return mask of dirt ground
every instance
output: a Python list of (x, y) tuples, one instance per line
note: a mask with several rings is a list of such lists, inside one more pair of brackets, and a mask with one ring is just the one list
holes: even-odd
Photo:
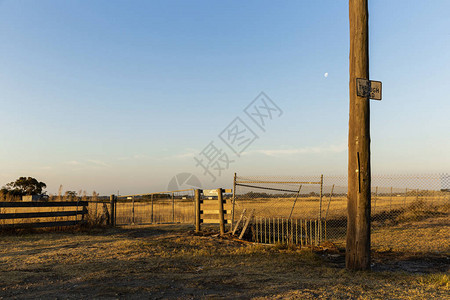
[(195, 235), (189, 226), (154, 226), (91, 230), (87, 232), (71, 232), (12, 234), (0, 236), (0, 299), (80, 299), (110, 298), (115, 299), (200, 299), (209, 298), (246, 299), (250, 298), (263, 299), (317, 299), (450, 299), (448, 278), (450, 269), (449, 253), (410, 253), (387, 250), (373, 253), (373, 272), (350, 272), (345, 270), (343, 253), (331, 245), (313, 252), (309, 249), (288, 248), (280, 245), (270, 246), (255, 245), (218, 237), (213, 234)]

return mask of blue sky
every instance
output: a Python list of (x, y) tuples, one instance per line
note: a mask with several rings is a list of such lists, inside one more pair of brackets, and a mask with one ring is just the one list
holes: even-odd
[[(347, 155), (349, 30), (347, 1), (10, 1), (0, 1), (0, 102), (2, 114), (0, 121), (0, 186), (22, 176), (32, 176), (47, 183), (49, 192), (56, 192), (61, 183), (65, 190), (95, 190), (101, 193), (139, 193), (164, 190), (172, 176), (182, 172), (195, 173), (205, 187), (231, 186), (233, 173), (251, 175), (287, 175), (346, 174)], [(370, 1), (370, 78), (383, 81), (383, 101), (371, 101), (372, 164), (373, 174), (400, 174), (448, 172), (450, 165), (450, 98), (448, 89), (450, 78), (450, 2), (443, 1)], [(248, 126), (255, 126), (242, 110), (261, 93), (265, 92), (284, 113), (267, 123), (266, 132), (253, 128), (258, 137), (239, 158), (217, 137), (236, 117), (240, 117)], [(194, 158), (212, 141), (234, 161), (214, 182), (197, 167)]]

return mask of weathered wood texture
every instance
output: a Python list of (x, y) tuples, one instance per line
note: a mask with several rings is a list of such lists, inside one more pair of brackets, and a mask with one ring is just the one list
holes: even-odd
[(114, 194), (110, 195), (110, 207), (111, 213), (109, 217), (109, 222), (108, 222), (111, 226), (115, 226), (116, 224), (116, 213), (115, 215), (116, 209), (115, 205), (116, 203), (115, 199), (116, 201)]
[(249, 216), (246, 221), (241, 233), (239, 237), (239, 239), (242, 239), (252, 219), (254, 215), (255, 209), (252, 209), (252, 210)]
[(21, 207), (56, 207), (83, 206), (87, 206), (89, 202), (85, 201), (70, 201), (64, 202), (66, 201), (62, 201), (60, 202), (0, 202), (0, 207), (4, 208)]
[[(246, 211), (245, 207), (243, 211), (242, 211), (241, 215), (236, 224), (233, 224), (232, 222), (232, 227), (234, 225), (232, 232), (232, 235), (234, 235), (237, 230), (239, 226), (239, 225), (243, 219)], [(234, 214), (232, 217), (232, 221), (233, 221), (233, 218)]]
[[(215, 190), (214, 194), (217, 194), (217, 199), (201, 199), (201, 194), (203, 191), (199, 190), (198, 197), (195, 193), (196, 220), (196, 232), (200, 231), (201, 227), (200, 223), (201, 224), (219, 224), (220, 234), (223, 235), (225, 234), (225, 224), (231, 224), (232, 220), (231, 211), (232, 213), (231, 204), (225, 199), (223, 199), (223, 193), (230, 193), (233, 191), (229, 189), (222, 189), (220, 188)], [(209, 194), (211, 194), (213, 190), (209, 190)]]
[[(74, 201), (70, 202), (0, 202), (0, 207), (3, 208), (4, 213), (0, 213), (0, 220), (18, 220), (12, 224), (0, 224), (0, 229), (14, 229), (33, 228), (56, 227), (72, 226), (84, 221), (84, 216), (89, 213), (87, 209), (88, 203), (87, 201), (79, 201), (77, 202)], [(14, 208), (14, 209), (21, 208), (56, 208), (58, 207), (73, 207), (74, 210), (66, 211), (54, 211), (32, 212), (7, 212), (7, 209)], [(79, 217), (77, 216), (81, 216), (80, 220), (43, 221), (37, 220), (40, 222), (23, 222), (22, 219), (45, 218)]]
[(349, 90), (350, 105), (349, 110), (348, 169), (348, 213), (346, 255), (346, 268), (353, 270), (365, 270), (370, 269), (370, 216), (371, 184), (370, 153), (370, 115), (369, 98), (357, 97), (356, 88), (356, 78), (369, 79), (369, 47), (368, 24), (368, 0), (349, 0), (350, 44), (349, 69), (350, 73)]
[(196, 229), (195, 230), (196, 232), (200, 232), (201, 216), (201, 211), (200, 206), (201, 202), (200, 198), (201, 194), (201, 190), (200, 189), (196, 189), (194, 193), (195, 207), (195, 225)]
[(218, 190), (217, 188), (218, 200), (219, 216), (220, 231), (220, 235), (224, 235), (225, 233), (225, 221), (224, 216), (223, 197), (223, 191), (220, 187)]
[[(219, 200), (209, 199), (204, 199), (200, 200), (200, 202), (202, 205), (209, 205), (217, 207), (217, 201)], [(227, 201), (223, 199), (222, 200), (222, 204), (227, 204)]]
[[(202, 218), (201, 221), (202, 224), (216, 224), (220, 225), (220, 222), (218, 218), (206, 219), (208, 218)], [(225, 219), (224, 224), (226, 223), (227, 224), (231, 224), (231, 220), (226, 220)]]
[(87, 214), (87, 210), (85, 207), (84, 209), (77, 211), (63, 211), (47, 212), (43, 212), (21, 213), (4, 213), (0, 214), (0, 219), (14, 219), (35, 218), (57, 217), (74, 216)]

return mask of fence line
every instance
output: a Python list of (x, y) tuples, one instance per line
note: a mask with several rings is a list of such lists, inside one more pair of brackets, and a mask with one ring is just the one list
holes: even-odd
[[(345, 246), (345, 241), (347, 221), (347, 176), (322, 176), (319, 182), (319, 176), (277, 177), (273, 176), (235, 176), (234, 184), (235, 188), (233, 200), (233, 219), (238, 217), (244, 209), (255, 211), (254, 231), (259, 233), (251, 237), (259, 241), (265, 241), (261, 236), (262, 232), (278, 230), (277, 224), (272, 222), (279, 220), (317, 220), (318, 231), (312, 230), (313, 236), (318, 235), (318, 240), (328, 240)], [(371, 219), (373, 240), (372, 247), (389, 247), (394, 248), (400, 244), (406, 249), (408, 245), (413, 242), (417, 245), (421, 240), (410, 233), (416, 228), (434, 228), (435, 224), (448, 224), (450, 213), (450, 192), (449, 188), (450, 180), (448, 174), (430, 174), (426, 175), (372, 175), (372, 196)], [(430, 247), (439, 251), (450, 250), (450, 237), (445, 235), (445, 230), (436, 230), (436, 240), (440, 234), (440, 239), (430, 243)], [(280, 232), (286, 227), (291, 230), (289, 221), (285, 221), (284, 225), (280, 225)], [(289, 241), (289, 237), (292, 233), (284, 229), (286, 237), (280, 241)], [(398, 232), (405, 232), (404, 236), (399, 236)], [(428, 234), (427, 238), (432, 239), (433, 235)], [(305, 238), (304, 234), (297, 237)], [(299, 184), (303, 183), (300, 189)]]
[(283, 243), (304, 246), (318, 245), (326, 239), (326, 220), (310, 219), (294, 219), (278, 218), (256, 217), (255, 218), (252, 225), (251, 236), (251, 240), (252, 240), (258, 243), (271, 244)]
[[(11, 229), (36, 228), (53, 227), (61, 227), (77, 225), (85, 221), (85, 217), (88, 213), (88, 201), (71, 201), (69, 202), (0, 202), (0, 230)], [(40, 211), (42, 208), (53, 209), (50, 211)], [(48, 218), (54, 218), (54, 221), (49, 221)], [(29, 209), (36, 211), (30, 213)], [(61, 209), (59, 211), (55, 211), (54, 209)], [(67, 208), (72, 210), (64, 210)], [(79, 215), (81, 219), (77, 219)]]
[(189, 224), (194, 224), (195, 211), (194, 210), (194, 189), (183, 189), (181, 190), (167, 191), (142, 194), (127, 195), (115, 196), (113, 201), (114, 211), (114, 224), (121, 225), (146, 224), (164, 224), (168, 223)]

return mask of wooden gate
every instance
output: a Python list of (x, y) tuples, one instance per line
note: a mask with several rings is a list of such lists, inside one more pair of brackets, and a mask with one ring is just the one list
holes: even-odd
[(0, 202), (0, 229), (15, 229), (32, 228), (55, 227), (59, 227), (76, 225), (84, 221), (84, 216), (89, 212), (87, 211), (88, 201), (71, 201), (69, 202)]
[(196, 221), (196, 231), (199, 232), (201, 228), (201, 224), (219, 224), (221, 236), (225, 233), (225, 224), (232, 224), (232, 210), (232, 198), (228, 195), (233, 191), (230, 189), (220, 189), (206, 190), (197, 189), (195, 193)]

